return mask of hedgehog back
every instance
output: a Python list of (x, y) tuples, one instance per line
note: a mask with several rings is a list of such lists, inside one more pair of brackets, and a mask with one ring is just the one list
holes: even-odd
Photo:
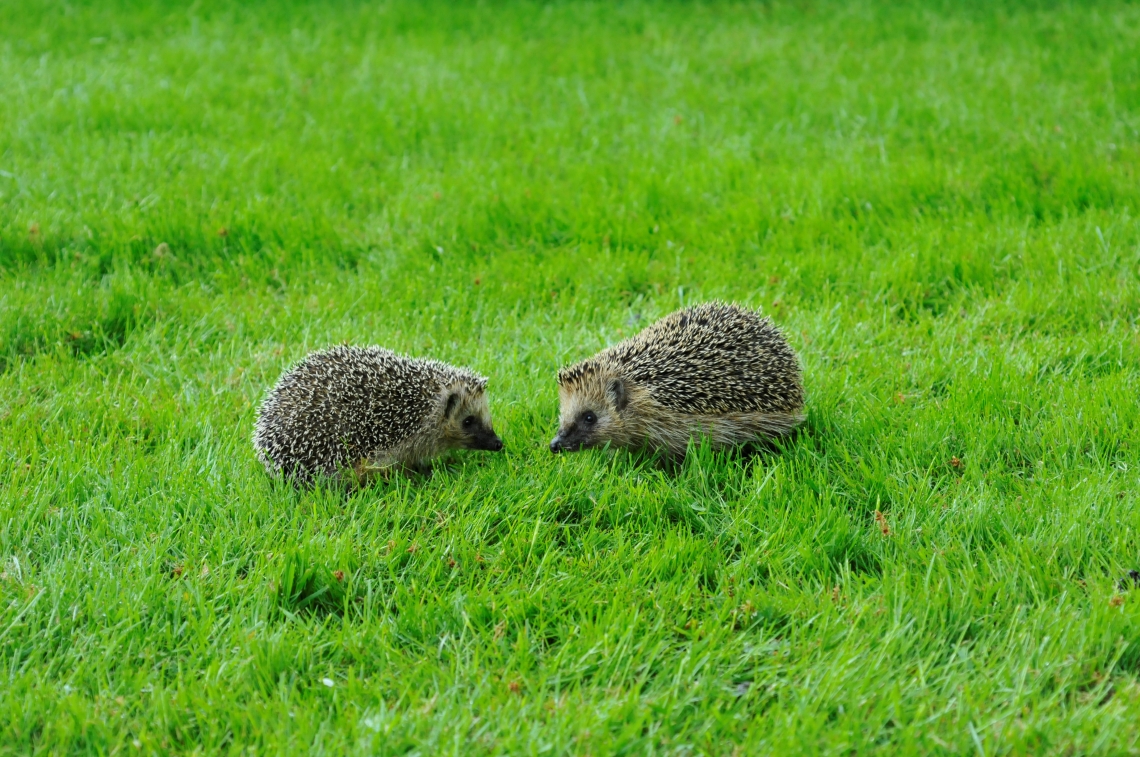
[(262, 407), (257, 426), (255, 445), (288, 475), (321, 472), (332, 476), (342, 467), (372, 453), (396, 447), (424, 426), (438, 394), (448, 382), (463, 378), (455, 368), (435, 361), (406, 358), (379, 347), (340, 346), (312, 353), (282, 377)]
[(797, 357), (781, 333), (771, 322), (754, 311), (730, 304), (712, 302), (675, 312), (648, 327), (638, 334), (601, 352), (595, 360), (613, 366), (628, 379), (647, 388), (655, 401), (668, 408), (686, 413), (713, 414), (736, 412), (790, 412), (799, 410), (803, 404), (803, 393)]

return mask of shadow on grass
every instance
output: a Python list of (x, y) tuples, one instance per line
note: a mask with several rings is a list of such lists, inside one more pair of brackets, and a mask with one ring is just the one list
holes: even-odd
[(132, 333), (153, 323), (157, 318), (155, 299), (134, 282), (126, 280), (90, 290), (71, 298), (65, 311), (14, 309), (6, 318), (0, 318), (0, 374), (20, 361), (58, 350), (80, 358), (110, 353), (122, 347)]

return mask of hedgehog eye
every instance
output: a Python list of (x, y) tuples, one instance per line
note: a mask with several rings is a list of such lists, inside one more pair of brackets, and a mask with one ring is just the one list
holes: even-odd
[(593, 425), (597, 420), (597, 416), (592, 412), (588, 412), (583, 416), (583, 420), (588, 424)]
[(462, 424), (464, 428), (471, 428), (474, 424), (475, 420), (474, 416), (468, 416), (463, 420)]

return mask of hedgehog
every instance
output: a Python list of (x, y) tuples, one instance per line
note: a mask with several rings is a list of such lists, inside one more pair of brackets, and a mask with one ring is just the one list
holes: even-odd
[(738, 305), (714, 301), (674, 312), (644, 329), (638, 334), (558, 373), (560, 416), (558, 433), (549, 445), (552, 452), (572, 451), (609, 444), (615, 447), (638, 447), (662, 452), (673, 461), (682, 458), (691, 439), (704, 437), (714, 449), (745, 444), (789, 433), (803, 421), (804, 392), (797, 357), (783, 336), (769, 319)]
[(312, 353), (284, 374), (260, 407), (252, 441), (258, 456), (270, 475), (281, 475), (299, 485), (308, 485), (318, 476), (363, 484), (376, 474), (385, 475), (391, 470), (430, 472), (430, 459), (455, 448), (500, 451), (504, 445), (493, 429), (485, 390), (487, 379), (469, 370), (437, 361), (406, 357), (377, 346), (361, 347), (343, 345)]

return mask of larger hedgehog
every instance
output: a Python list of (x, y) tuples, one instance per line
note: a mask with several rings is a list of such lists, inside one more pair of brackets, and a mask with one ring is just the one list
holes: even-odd
[(463, 448), (498, 451), (504, 446), (493, 429), (485, 390), (487, 379), (468, 370), (432, 360), (407, 358), (380, 347), (339, 346), (312, 353), (283, 375), (260, 408), (253, 439), (259, 459), (271, 474), (280, 474), (302, 485), (319, 476), (365, 481), (374, 473), (392, 468), (423, 469), (429, 460), (451, 449)]
[(577, 450), (609, 443), (614, 446), (655, 448), (680, 458), (691, 438), (706, 437), (714, 447), (730, 446), (787, 433), (803, 421), (804, 396), (800, 368), (794, 352), (775, 326), (756, 312), (733, 304), (712, 302), (674, 312), (626, 340), (558, 373), (561, 410), (559, 432), (549, 446), (552, 452)]

